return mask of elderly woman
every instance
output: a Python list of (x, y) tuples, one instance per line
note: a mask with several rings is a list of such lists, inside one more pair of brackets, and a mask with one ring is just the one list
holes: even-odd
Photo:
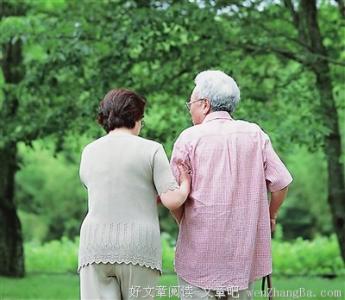
[(158, 194), (163, 205), (171, 210), (175, 210), (185, 202), (190, 190), (190, 177), (183, 164), (179, 165), (180, 177), (180, 187), (177, 183), (171, 171), (166, 154), (161, 144), (138, 136), (143, 123), (144, 109), (146, 102), (144, 98), (131, 91), (123, 89), (109, 91), (100, 103), (98, 120), (108, 134), (87, 145), (83, 151), (80, 166), (80, 177), (88, 192), (88, 213), (81, 226), (78, 268), (80, 275), (80, 285), (81, 299), (107, 299), (152, 298), (154, 289), (146, 289), (154, 286), (162, 270), (162, 262), (159, 224), (156, 200)]

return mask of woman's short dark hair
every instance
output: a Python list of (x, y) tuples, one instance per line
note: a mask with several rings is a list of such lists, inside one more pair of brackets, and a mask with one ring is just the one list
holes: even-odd
[(98, 123), (104, 128), (107, 133), (113, 129), (118, 128), (125, 127), (131, 129), (135, 127), (135, 122), (143, 118), (146, 99), (132, 91), (125, 89), (113, 89), (106, 94), (103, 100), (99, 103), (98, 119)]

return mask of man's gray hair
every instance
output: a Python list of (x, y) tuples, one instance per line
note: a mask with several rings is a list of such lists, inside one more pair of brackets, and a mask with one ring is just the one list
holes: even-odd
[(200, 73), (196, 76), (195, 81), (196, 86), (195, 91), (199, 99), (207, 98), (210, 102), (211, 107), (212, 111), (226, 111), (230, 113), (234, 112), (237, 105), (240, 100), (240, 91), (236, 83), (233, 78), (221, 71), (215, 70), (208, 70)]

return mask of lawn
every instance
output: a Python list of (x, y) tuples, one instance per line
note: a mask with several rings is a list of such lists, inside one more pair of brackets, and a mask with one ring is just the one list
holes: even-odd
[[(0, 277), (0, 300), (21, 299), (30, 299), (41, 300), (55, 299), (57, 300), (78, 299), (79, 295), (79, 276), (72, 274), (39, 274), (31, 273), (22, 279), (13, 279)], [(272, 279), (276, 294), (275, 298), (290, 299), (345, 299), (345, 278), (328, 279), (317, 277), (295, 277), (285, 278), (280, 277)], [(165, 275), (161, 277), (160, 284), (162, 290), (166, 292), (166, 296), (157, 297), (156, 299), (179, 299), (168, 295), (169, 291), (173, 291), (172, 286), (177, 286), (177, 280), (175, 275)], [(260, 282), (257, 281), (255, 287), (256, 294), (260, 291)], [(267, 299), (267, 297), (256, 296), (254, 299)]]

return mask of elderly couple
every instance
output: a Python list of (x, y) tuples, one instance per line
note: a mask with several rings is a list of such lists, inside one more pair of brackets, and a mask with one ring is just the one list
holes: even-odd
[(80, 177), (88, 192), (88, 213), (81, 225), (79, 255), (80, 291), (81, 299), (148, 299), (154, 297), (162, 270), (160, 231), (157, 210), (157, 194), (164, 206), (169, 209), (179, 225), (179, 233), (176, 250), (175, 269), (178, 276), (181, 299), (233, 299), (250, 299), (254, 281), (272, 273), (271, 250), (271, 232), (274, 228), (278, 210), (284, 199), (292, 179), (288, 171), (273, 149), (269, 138), (257, 124), (234, 119), (231, 115), (240, 99), (240, 92), (236, 83), (231, 77), (220, 71), (203, 71), (195, 79), (195, 87), (187, 104), (194, 125), (182, 132), (175, 143), (170, 164), (161, 144), (138, 136), (143, 123), (145, 99), (133, 92), (125, 89), (111, 90), (100, 103), (98, 121), (108, 134), (87, 145), (83, 150), (80, 166)]

